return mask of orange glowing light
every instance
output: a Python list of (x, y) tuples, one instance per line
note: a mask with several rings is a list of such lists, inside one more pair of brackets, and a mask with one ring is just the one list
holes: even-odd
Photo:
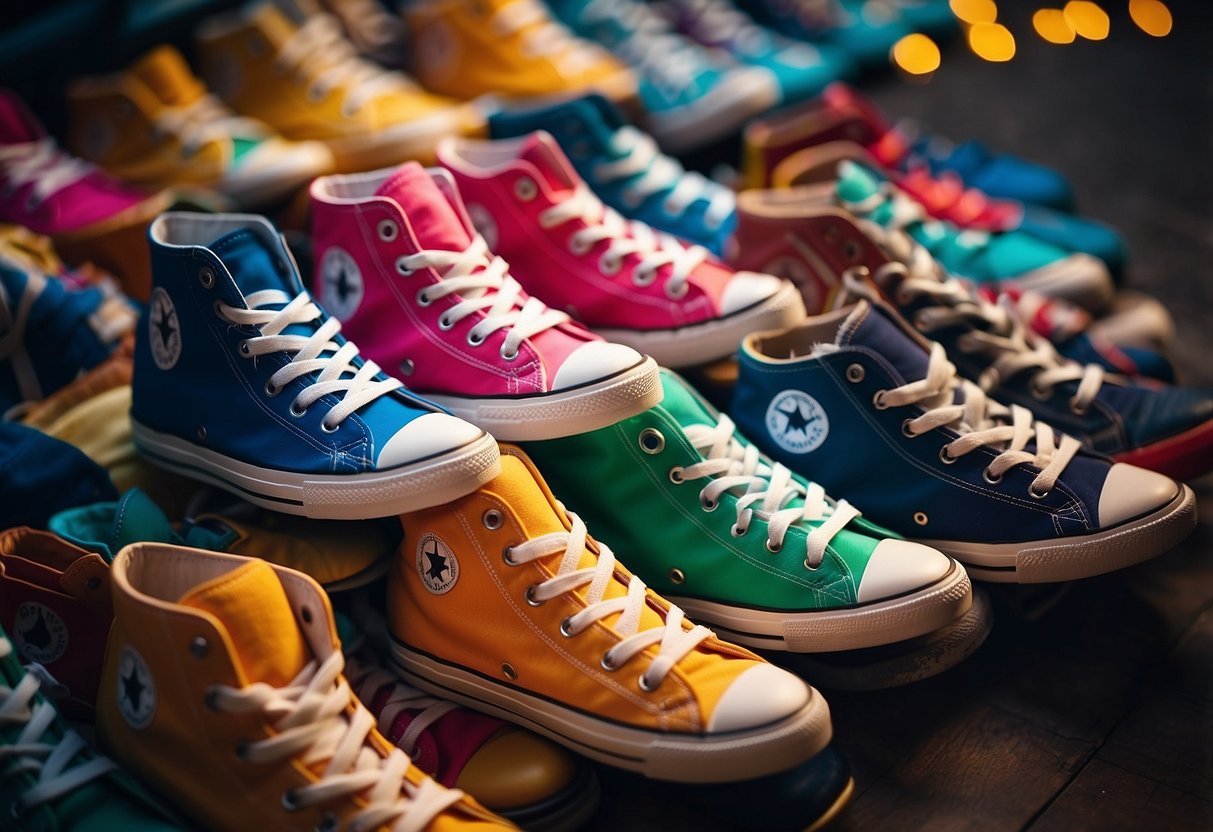
[(1067, 21), (1065, 14), (1059, 9), (1040, 9), (1034, 13), (1032, 20), (1035, 31), (1047, 42), (1055, 44), (1069, 44), (1074, 42), (1076, 35), (1074, 30)]
[(920, 33), (913, 33), (902, 38), (892, 47), (891, 56), (893, 63), (902, 70), (913, 75), (927, 75), (939, 68), (941, 61), (940, 49), (930, 37)]
[(1006, 62), (1013, 58), (1016, 52), (1016, 46), (1014, 37), (1007, 27), (994, 23), (973, 24), (968, 33), (969, 48), (982, 59), (992, 62)]
[(1063, 11), (1066, 21), (1078, 35), (1089, 40), (1103, 40), (1108, 36), (1110, 25), (1109, 16), (1100, 6), (1089, 0), (1070, 0), (1065, 6)]
[(994, 0), (950, 0), (950, 7), (953, 13), (962, 21), (969, 24), (994, 23), (997, 18), (997, 8)]
[(1164, 2), (1160, 0), (1130, 0), (1129, 9), (1130, 14), (1136, 25), (1146, 33), (1155, 37), (1164, 37), (1171, 32), (1173, 24), (1171, 12)]

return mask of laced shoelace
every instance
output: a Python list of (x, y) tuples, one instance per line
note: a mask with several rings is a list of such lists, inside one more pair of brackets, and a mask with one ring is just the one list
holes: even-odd
[(369, 708), (385, 686), (390, 686), (390, 694), (377, 714), (377, 726), (380, 733), (389, 739), (395, 721), (403, 711), (418, 711), (411, 720), (408, 726), (395, 743), (402, 750), (415, 762), (420, 755), (418, 740), (425, 731), (448, 714), (460, 708), (456, 703), (436, 698), (404, 683), (384, 669), (371, 665), (366, 665), (354, 658), (347, 658), (347, 678), (354, 680), (356, 696)]
[(646, 586), (637, 576), (630, 576), (625, 595), (604, 600), (604, 593), (614, 579), (616, 559), (611, 550), (601, 542), (596, 564), (583, 570), (577, 568), (587, 542), (587, 531), (584, 523), (575, 513), (567, 512), (571, 525), (571, 531), (553, 532), (509, 547), (506, 551), (506, 563), (514, 566), (563, 553), (556, 575), (530, 587), (526, 598), (532, 604), (540, 604), (589, 585), (585, 594), (586, 608), (560, 622), (561, 634), (574, 637), (596, 622), (612, 615), (620, 614), (612, 628), (622, 639), (603, 654), (601, 664), (608, 672), (618, 669), (651, 645), (659, 645), (657, 654), (638, 678), (641, 689), (649, 693), (658, 687), (675, 665), (714, 634), (705, 627), (696, 624), (688, 630), (683, 628), (684, 613), (676, 606), (670, 606), (663, 625), (643, 631), (639, 630), (642, 612), (646, 607)]
[(3, 193), (10, 195), (23, 186), (33, 185), (25, 203), (27, 210), (33, 210), (52, 196), (96, 170), (91, 164), (63, 152), (50, 137), (35, 141), (15, 144), (0, 145), (0, 173), (6, 181), (3, 186)]
[[(713, 478), (700, 492), (701, 504), (715, 508), (724, 492), (738, 493), (735, 524), (731, 533), (737, 538), (747, 533), (755, 514), (767, 523), (767, 549), (773, 553), (781, 550), (789, 528), (800, 523), (817, 523), (807, 536), (804, 566), (812, 571), (821, 565), (829, 542), (852, 520), (860, 516), (860, 512), (843, 499), (832, 504), (822, 486), (810, 480), (807, 489), (795, 480), (790, 470), (781, 464), (766, 461), (754, 445), (745, 445), (735, 438), (735, 424), (723, 413), (715, 426), (697, 424), (683, 427), (688, 440), (704, 457), (703, 461), (673, 469), (670, 476), (680, 482), (706, 477)], [(798, 499), (804, 500), (801, 506), (789, 505)]]
[(362, 794), (367, 803), (354, 814), (350, 832), (362, 832), (387, 825), (395, 832), (420, 832), (443, 811), (461, 799), (462, 791), (445, 789), (427, 777), (415, 786), (405, 778), (410, 758), (398, 748), (382, 758), (367, 741), (376, 720), (361, 703), (346, 714), (355, 697), (342, 673), (345, 657), (337, 650), (322, 662), (311, 661), (284, 687), (276, 688), (261, 681), (239, 689), (219, 684), (209, 688), (208, 702), (221, 713), (261, 715), (275, 730), (274, 736), (241, 744), (237, 750), (242, 759), (254, 764), (271, 765), (296, 760), (309, 768), (328, 761), (316, 782), (293, 789), (282, 796), (283, 806), (301, 808)]
[(207, 144), (214, 141), (226, 143), (235, 137), (247, 139), (263, 139), (269, 135), (265, 127), (258, 122), (237, 115), (213, 96), (204, 95), (187, 105), (162, 109), (155, 119), (157, 128), (180, 139), (183, 151), (190, 156)]
[[(46, 733), (57, 720), (57, 713), (49, 701), (33, 702), (41, 683), (35, 674), (27, 672), (13, 689), (0, 685), (0, 726), (7, 728), (23, 726), (14, 742), (0, 746), (0, 776), (9, 777), (25, 774), (33, 776), (35, 783), (18, 798), (13, 807), (13, 813), (18, 817), (39, 806), (59, 798), (117, 769), (117, 765), (106, 757), (90, 754), (85, 740), (73, 730), (67, 730), (58, 741), (52, 743)], [(0, 636), (0, 658), (8, 658), (13, 652), (12, 643), (6, 638)], [(90, 755), (81, 761), (76, 759), (83, 754)]]
[[(391, 378), (375, 379), (380, 367), (368, 359), (357, 369), (352, 362), (358, 355), (357, 346), (348, 341), (340, 345), (332, 340), (340, 331), (340, 322), (335, 318), (328, 318), (310, 335), (283, 334), (283, 330), (294, 324), (310, 324), (324, 315), (305, 292), (293, 298), (280, 290), (260, 290), (247, 296), (248, 309), (240, 309), (219, 301), (218, 308), (224, 318), (237, 325), (259, 327), (261, 334), (241, 341), (240, 351), (243, 356), (253, 358), (279, 352), (291, 353), (291, 360), (269, 377), (266, 387), (267, 395), (276, 395), (291, 381), (314, 372), (320, 374), (291, 402), (291, 415), (301, 416), (310, 405), (326, 395), (341, 395), (340, 403), (331, 407), (321, 422), (322, 429), (331, 432), (359, 408), (403, 386), (399, 380)], [(263, 308), (285, 304), (281, 309)]]
[(736, 210), (736, 197), (734, 192), (698, 173), (686, 171), (678, 161), (662, 153), (653, 138), (632, 126), (623, 126), (615, 131), (610, 140), (611, 150), (618, 158), (608, 162), (598, 162), (594, 168), (595, 177), (606, 182), (624, 179), (631, 179), (625, 187), (625, 199), (637, 206), (652, 195), (665, 193), (663, 207), (667, 214), (682, 215), (696, 201), (705, 201), (707, 205), (704, 216), (705, 224), (714, 229), (719, 228)]
[(275, 62), (282, 70), (293, 73), (308, 82), (308, 96), (317, 99), (323, 98), (332, 88), (344, 89), (342, 112), (351, 116), (368, 101), (384, 93), (413, 91), (417, 88), (401, 73), (384, 69), (360, 57), (352, 43), (346, 39), (338, 21), (330, 15), (320, 14), (311, 17), (281, 46)]
[(398, 20), (388, 13), (382, 5), (374, 0), (330, 0), (329, 7), (340, 20), (353, 39), (369, 52), (380, 52), (397, 43), (399, 29)]
[(599, 258), (598, 267), (605, 274), (615, 274), (621, 269), (624, 257), (635, 256), (640, 258), (632, 273), (633, 282), (639, 286), (648, 286), (656, 279), (658, 270), (666, 266), (671, 266), (664, 288), (668, 296), (678, 299), (687, 293), (687, 281), (692, 271), (707, 260), (708, 252), (703, 247), (684, 244), (671, 236), (657, 233), (642, 223), (628, 222), (616, 212), (604, 206), (586, 186), (581, 185), (561, 201), (539, 213), (540, 226), (549, 229), (573, 220), (581, 220), (587, 225), (569, 237), (569, 249), (576, 254), (585, 254), (599, 241), (609, 241), (610, 245)]
[(452, 294), (459, 296), (460, 302), (444, 312), (439, 321), (440, 328), (448, 329), (475, 312), (484, 310), (485, 316), (468, 331), (468, 341), (477, 347), (491, 334), (501, 329), (508, 330), (499, 353), (504, 360), (516, 359), (520, 343), (534, 335), (570, 321), (568, 314), (550, 308), (537, 298), (530, 297), (523, 301), (524, 290), (508, 272), (508, 263), (491, 254), (483, 237), (477, 235), (465, 251), (424, 250), (399, 258), (397, 269), (405, 277), (419, 269), (429, 267), (439, 271), (443, 281), (436, 285), (429, 285), (418, 293), (418, 302), (426, 304)]
[(522, 53), (528, 57), (548, 57), (554, 60), (562, 71), (570, 75), (576, 75), (591, 68), (605, 57), (603, 50), (591, 43), (575, 36), (567, 27), (552, 19), (545, 7), (535, 0), (516, 0), (496, 10), (489, 21), (489, 26), (498, 36), (503, 38), (520, 33), (522, 40)]
[(732, 5), (721, 0), (678, 0), (679, 4), (688, 10), (692, 16), (691, 26), (697, 39), (712, 45), (722, 45), (732, 42), (746, 54), (755, 54), (770, 47), (771, 39), (768, 33), (760, 27), (747, 15)]
[(621, 24), (628, 33), (622, 41), (613, 47), (618, 55), (645, 75), (650, 81), (673, 97), (692, 86), (696, 75), (705, 67), (704, 59), (697, 45), (671, 30), (664, 18), (645, 3), (634, 0), (592, 0), (581, 10), (582, 18), (588, 22), (602, 21)]

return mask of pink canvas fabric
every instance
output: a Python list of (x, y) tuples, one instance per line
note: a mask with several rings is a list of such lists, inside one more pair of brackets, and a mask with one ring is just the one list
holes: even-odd
[(85, 162), (61, 151), (15, 93), (0, 88), (0, 222), (16, 223), (41, 234), (56, 236), (87, 230), (136, 208), (150, 198), (147, 194), (132, 188)]

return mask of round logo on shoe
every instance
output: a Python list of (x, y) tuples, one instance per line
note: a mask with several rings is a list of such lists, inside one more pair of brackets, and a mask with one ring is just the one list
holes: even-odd
[(477, 203), (471, 203), (466, 205), (469, 218), (477, 232), (483, 237), (490, 251), (495, 251), (499, 238), (497, 226), (491, 214), (484, 206)]
[(182, 340), (179, 320), (173, 302), (168, 294), (163, 288), (157, 287), (151, 295), (149, 306), (149, 343), (153, 359), (157, 367), (162, 370), (170, 370), (179, 360), (182, 348)]
[(417, 549), (417, 569), (423, 584), (430, 593), (437, 595), (445, 594), (453, 588), (458, 578), (459, 572), (458, 562), (452, 550), (442, 540), (432, 533), (427, 533), (420, 538)]
[(347, 251), (334, 245), (326, 251), (321, 261), (322, 297), (322, 304), (330, 314), (342, 321), (348, 320), (360, 306), (364, 293), (364, 281), (357, 263)]
[(769, 434), (776, 444), (788, 452), (799, 454), (809, 453), (818, 448), (828, 436), (829, 424), (825, 411), (813, 397), (802, 391), (791, 389), (780, 392), (772, 399), (766, 412), (765, 423)]
[(117, 702), (118, 708), (125, 721), (134, 729), (143, 729), (151, 723), (157, 703), (155, 684), (145, 662), (139, 653), (129, 645), (125, 645), (122, 651), (117, 678)]
[(17, 608), (12, 630), (14, 642), (19, 651), (26, 659), (43, 664), (49, 664), (62, 657), (67, 648), (69, 639), (67, 627), (57, 613), (43, 604), (35, 602), (21, 603)]

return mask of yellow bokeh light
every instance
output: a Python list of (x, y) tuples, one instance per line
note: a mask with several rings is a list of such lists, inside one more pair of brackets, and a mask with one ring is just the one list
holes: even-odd
[(969, 24), (992, 23), (997, 19), (997, 8), (994, 0), (950, 0), (950, 8), (959, 19)]
[(893, 63), (902, 70), (913, 75), (925, 75), (933, 72), (940, 66), (941, 58), (940, 50), (933, 40), (922, 33), (913, 33), (902, 38), (892, 47), (891, 56)]
[(1016, 45), (1013, 35), (1006, 27), (999, 24), (985, 23), (972, 26), (968, 33), (969, 48), (982, 59), (993, 62), (1003, 62), (1011, 60), (1014, 56), (1016, 51)]
[(1056, 44), (1069, 44), (1074, 42), (1076, 36), (1075, 32), (1068, 22), (1064, 13), (1058, 9), (1040, 9), (1034, 13), (1032, 20), (1036, 32), (1046, 41)]
[(1109, 35), (1110, 21), (1106, 12), (1097, 4), (1088, 0), (1069, 0), (1064, 7), (1064, 15), (1067, 22), (1078, 35), (1089, 40), (1103, 40)]
[(1138, 27), (1151, 36), (1163, 37), (1171, 32), (1173, 23), (1171, 12), (1164, 2), (1160, 0), (1130, 0), (1129, 11), (1132, 18)]

